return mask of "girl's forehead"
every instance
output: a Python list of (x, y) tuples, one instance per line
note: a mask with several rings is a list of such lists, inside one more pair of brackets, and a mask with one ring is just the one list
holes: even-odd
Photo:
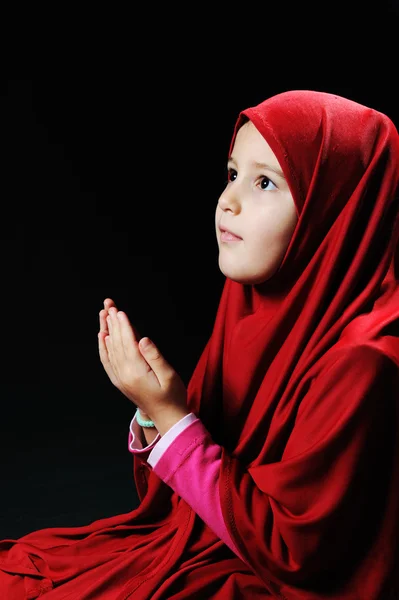
[(247, 121), (237, 132), (229, 159), (234, 160), (235, 155), (241, 154), (252, 157), (256, 160), (273, 160), (277, 165), (278, 163), (277, 158), (267, 141), (252, 122)]

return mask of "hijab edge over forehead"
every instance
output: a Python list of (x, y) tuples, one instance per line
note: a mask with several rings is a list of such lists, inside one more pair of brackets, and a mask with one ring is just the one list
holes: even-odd
[(287, 153), (275, 136), (271, 128), (267, 122), (257, 110), (256, 107), (251, 107), (240, 112), (235, 124), (232, 138), (229, 149), (229, 158), (232, 154), (237, 134), (240, 128), (246, 123), (251, 122), (269, 145), (276, 157), (285, 176), (292, 195), (298, 217), (300, 216), (300, 209), (298, 199), (298, 192), (300, 195), (300, 185), (295, 176), (295, 172), (290, 165), (290, 159)]

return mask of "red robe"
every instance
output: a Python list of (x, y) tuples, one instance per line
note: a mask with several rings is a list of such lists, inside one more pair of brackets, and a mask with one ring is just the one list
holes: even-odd
[(293, 90), (276, 96), (240, 114), (233, 137), (244, 120), (249, 118), (267, 141), (281, 164), (300, 217), (278, 271), (262, 285), (244, 285), (226, 279), (211, 335), (188, 385), (188, 409), (197, 415), (223, 451), (219, 477), (221, 506), (226, 527), (247, 565), (229, 549), (198, 516), (140, 457), (134, 456), (134, 475), (141, 505), (130, 513), (96, 521), (84, 527), (44, 529), (0, 544), (0, 591), (7, 600), (35, 599), (45, 589), (49, 600), (124, 600), (272, 598), (291, 600), (391, 600), (399, 598), (399, 246), (399, 135), (390, 119), (377, 111), (329, 93)]

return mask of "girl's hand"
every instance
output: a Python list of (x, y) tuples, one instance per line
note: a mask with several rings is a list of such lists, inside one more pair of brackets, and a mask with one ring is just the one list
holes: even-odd
[[(105, 342), (105, 338), (109, 333), (108, 327), (106, 319), (109, 313), (108, 312), (110, 307), (113, 306), (116, 308), (115, 303), (109, 298), (104, 301), (104, 309), (100, 311), (99, 315), (100, 317), (100, 330), (99, 334), (100, 356), (103, 347), (106, 352)], [(107, 361), (107, 357), (105, 357), (105, 365), (103, 361), (103, 365), (112, 383), (116, 386), (117, 382), (116, 376), (113, 372), (111, 363)], [(140, 414), (143, 420), (150, 420), (149, 416), (140, 409)], [(136, 329), (135, 334), (138, 340), (141, 337)]]
[[(187, 410), (187, 392), (184, 384), (180, 377), (162, 356), (157, 348), (148, 338), (144, 338), (139, 341), (139, 335), (134, 329), (125, 313), (117, 310), (112, 300), (108, 299), (104, 302), (105, 310), (100, 312), (99, 352), (101, 361), (112, 383), (130, 400), (139, 408), (143, 417), (153, 419), (171, 409)], [(148, 342), (147, 347), (143, 342)]]
[[(99, 348), (100, 358), (106, 372), (112, 383), (117, 387), (118, 382), (117, 377), (113, 370), (111, 362), (109, 360), (105, 342), (105, 338), (109, 335), (108, 325), (106, 320), (109, 314), (109, 308), (113, 306), (116, 310), (116, 306), (112, 299), (108, 298), (104, 300), (104, 309), (100, 311), (99, 315), (100, 325), (100, 331), (98, 335), (99, 341)], [(149, 420), (149, 416), (141, 411), (142, 419)], [(135, 334), (138, 340), (141, 337), (136, 329)]]

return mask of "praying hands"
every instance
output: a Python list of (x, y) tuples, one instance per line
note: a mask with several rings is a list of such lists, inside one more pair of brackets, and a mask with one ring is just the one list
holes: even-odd
[(152, 341), (147, 337), (141, 338), (130, 322), (125, 312), (117, 310), (112, 300), (108, 299), (103, 302), (105, 307), (100, 313), (100, 329), (98, 337), (100, 359), (107, 374), (113, 384), (133, 403), (139, 408), (141, 413), (147, 415), (155, 424), (157, 429), (161, 436), (177, 422), (190, 412), (187, 407), (187, 391), (183, 381), (178, 374), (165, 359)]

